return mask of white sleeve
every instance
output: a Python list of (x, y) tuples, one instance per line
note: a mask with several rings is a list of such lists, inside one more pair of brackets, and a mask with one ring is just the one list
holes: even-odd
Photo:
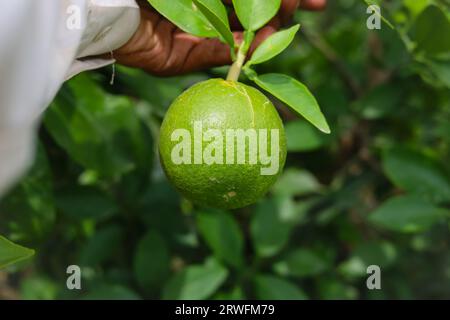
[(54, 97), (65, 79), (79, 72), (100, 67), (113, 62), (113, 59), (96, 59), (89, 56), (106, 53), (116, 49), (126, 42), (135, 32), (139, 23), (139, 10), (134, 0), (16, 0), (12, 1), (0, 1), (0, 195), (23, 173), (32, 158), (35, 132), (42, 112)]
[(86, 57), (107, 53), (112, 53), (112, 51), (120, 47), (127, 42), (138, 28), (140, 17), (140, 12), (135, 0), (91, 0), (88, 8), (87, 25), (82, 37), (81, 43), (77, 50), (76, 59), (66, 75), (66, 79), (83, 71), (94, 69), (114, 62), (113, 58), (109, 59), (104, 59), (96, 58), (86, 59)]

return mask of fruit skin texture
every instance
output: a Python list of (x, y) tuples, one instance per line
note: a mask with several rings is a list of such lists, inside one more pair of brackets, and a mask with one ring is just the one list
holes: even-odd
[[(259, 91), (246, 85), (237, 82), (220, 79), (212, 79), (196, 84), (180, 95), (172, 104), (166, 114), (160, 130), (159, 147), (161, 163), (168, 178), (179, 191), (188, 199), (199, 205), (218, 208), (231, 209), (243, 207), (255, 202), (265, 194), (273, 184), (282, 171), (286, 158), (286, 141), (283, 124), (273, 104)], [(179, 142), (170, 140), (173, 130), (181, 128), (189, 130), (193, 138), (194, 121), (201, 121), (203, 126), (203, 133), (208, 129), (219, 129), (225, 138), (225, 129), (267, 129), (270, 137), (270, 129), (279, 129), (279, 168), (277, 173), (273, 175), (261, 175), (260, 167), (268, 167), (260, 164), (259, 157), (257, 164), (248, 164), (248, 157), (245, 164), (173, 164), (171, 157), (172, 148)], [(210, 143), (203, 141), (203, 148)], [(226, 153), (224, 141), (224, 158)], [(191, 155), (194, 152), (192, 144)]]

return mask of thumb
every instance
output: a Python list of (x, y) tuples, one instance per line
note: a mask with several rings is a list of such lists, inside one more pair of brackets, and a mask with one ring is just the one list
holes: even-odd
[[(212, 39), (196, 38), (195, 42), (186, 56), (180, 71), (182, 73), (187, 73), (220, 66), (229, 65), (232, 63), (231, 50), (229, 46), (217, 39)], [(243, 40), (243, 32), (234, 32), (233, 35), (236, 42), (239, 43)]]

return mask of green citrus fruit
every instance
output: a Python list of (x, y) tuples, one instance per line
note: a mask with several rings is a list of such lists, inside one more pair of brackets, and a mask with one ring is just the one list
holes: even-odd
[(255, 202), (264, 195), (276, 180), (283, 168), (286, 157), (286, 144), (283, 124), (273, 104), (258, 90), (238, 82), (219, 79), (210, 79), (193, 86), (180, 95), (169, 108), (161, 125), (159, 148), (162, 166), (168, 178), (185, 197), (200, 205), (222, 208), (239, 208)]

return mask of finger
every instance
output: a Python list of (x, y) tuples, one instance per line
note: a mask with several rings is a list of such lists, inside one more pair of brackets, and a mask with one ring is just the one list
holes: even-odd
[[(229, 46), (216, 39), (201, 39), (184, 34), (180, 34), (181, 39), (176, 40), (182, 40), (183, 38), (187, 41), (193, 41), (194, 44), (186, 55), (184, 63), (181, 64), (181, 70), (169, 70), (164, 75), (180, 74), (221, 66), (232, 64), (232, 61)], [(252, 44), (249, 50), (249, 57), (253, 53), (256, 48), (266, 39), (271, 35), (277, 31), (279, 24), (279, 19), (273, 19), (269, 24), (258, 31)], [(243, 32), (235, 32), (233, 33), (236, 43), (240, 43), (243, 39)], [(184, 48), (187, 45), (182, 45), (180, 41), (174, 41)], [(173, 51), (177, 51), (175, 47)]]
[(231, 11), (229, 15), (229, 21), (231, 30), (236, 31), (243, 31), (244, 29), (242, 25), (239, 20), (239, 19), (234, 11)]
[[(232, 63), (229, 46), (216, 39), (200, 39), (193, 36), (191, 41), (195, 41), (195, 43), (186, 56), (184, 63), (182, 65), (181, 69), (174, 72), (169, 72), (169, 74), (176, 74), (185, 73), (221, 66), (228, 65)], [(266, 39), (271, 35), (277, 31), (279, 24), (279, 19), (274, 19), (266, 26), (258, 31), (252, 44), (249, 50), (249, 57), (253, 53), (256, 48)], [(234, 36), (236, 43), (240, 43), (243, 39), (243, 32), (234, 32)], [(184, 34), (180, 37), (191, 37)], [(176, 43), (180, 43), (177, 40)]]
[(299, 0), (283, 0), (281, 4), (279, 13), (278, 14), (281, 20), (282, 24), (287, 24), (290, 20), (293, 15), (298, 8), (301, 1)]
[[(232, 63), (230, 49), (228, 45), (219, 41), (218, 39), (207, 39), (195, 37), (184, 33), (175, 35), (173, 51), (173, 57), (170, 57), (166, 66), (162, 71), (157, 74), (167, 76), (178, 74), (182, 74), (220, 66), (228, 65)], [(241, 42), (243, 37), (242, 32), (235, 32), (234, 35), (236, 42)]]
[(314, 11), (318, 10), (322, 10), (326, 7), (327, 1), (328, 0), (301, 0), (300, 3), (300, 7), (303, 9), (310, 10), (314, 10)]
[(277, 25), (276, 27), (277, 22), (274, 21), (266, 26), (259, 30), (255, 36), (255, 38), (249, 50), (249, 57), (250, 57), (259, 45), (271, 35), (275, 33), (278, 29)]

